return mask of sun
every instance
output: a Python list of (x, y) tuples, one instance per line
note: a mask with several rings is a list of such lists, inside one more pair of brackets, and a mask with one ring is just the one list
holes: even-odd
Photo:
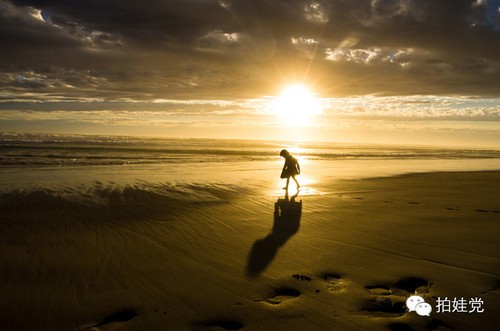
[(307, 86), (299, 84), (288, 85), (273, 101), (272, 110), (284, 123), (291, 125), (304, 125), (310, 122), (314, 116), (320, 114), (322, 111), (321, 106), (319, 101)]

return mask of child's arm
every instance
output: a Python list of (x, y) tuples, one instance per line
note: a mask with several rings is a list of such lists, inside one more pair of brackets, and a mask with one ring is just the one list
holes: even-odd
[(297, 162), (296, 164), (299, 175), (300, 173), (301, 172), (299, 163)]

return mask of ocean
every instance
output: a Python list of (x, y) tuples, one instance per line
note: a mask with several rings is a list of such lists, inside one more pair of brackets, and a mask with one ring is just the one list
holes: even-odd
[(0, 133), (0, 167), (28, 167), (32, 168), (76, 166), (120, 166), (146, 164), (195, 163), (210, 162), (259, 161), (278, 159), (280, 149), (285, 148), (305, 159), (314, 160), (353, 160), (438, 159), (500, 159), (500, 150), (490, 149), (466, 149), (418, 146), (363, 145), (332, 143), (304, 143), (239, 140), (191, 139), (148, 138), (119, 136), (105, 136), (38, 134)]
[(408, 147), (342, 144), (196, 139), (141, 138), (137, 137), (1, 133), (0, 138), (0, 207), (4, 220), (12, 224), (25, 221), (36, 222), (40, 219), (51, 219), (109, 222), (114, 220), (145, 219), (160, 215), (165, 218), (177, 209), (190, 210), (185, 207), (194, 204), (224, 203), (232, 199), (250, 196), (252, 192), (264, 192), (269, 197), (283, 195), (283, 182), (279, 177), (283, 161), (279, 156), (279, 150), (286, 148), (301, 161), (302, 174), (298, 177), (303, 187), (301, 195), (328, 194), (335, 185), (325, 184), (337, 180), (354, 180), (371, 177), (391, 176), (418, 172), (500, 170), (500, 150), (486, 150), (437, 148), (413, 146)]

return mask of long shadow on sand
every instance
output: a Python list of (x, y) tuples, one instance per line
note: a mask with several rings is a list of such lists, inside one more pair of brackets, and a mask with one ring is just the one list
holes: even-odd
[(246, 272), (247, 277), (255, 278), (268, 267), (276, 255), (279, 248), (285, 244), (287, 240), (299, 230), (302, 207), (302, 199), (298, 202), (295, 200), (299, 193), (298, 190), (296, 194), (289, 198), (287, 191), (284, 199), (279, 197), (274, 206), (274, 222), (272, 230), (266, 237), (255, 241), (249, 254), (247, 263)]

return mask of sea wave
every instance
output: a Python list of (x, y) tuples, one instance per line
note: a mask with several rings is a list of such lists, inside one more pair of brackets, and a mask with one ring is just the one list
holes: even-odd
[[(183, 149), (174, 150), (170, 149), (162, 150), (108, 148), (104, 149), (67, 147), (63, 148), (54, 148), (50, 149), (32, 146), (22, 149), (0, 146), (1, 153), (0, 158), (0, 166), (81, 166), (122, 165), (186, 163), (257, 161), (275, 160), (278, 158), (276, 150), (266, 151), (205, 149), (204, 151)], [(302, 148), (301, 152), (293, 154), (303, 159), (326, 160), (361, 159), (487, 159), (500, 158), (500, 151), (490, 150), (409, 150), (396, 149), (389, 151), (385, 149), (377, 150), (334, 150), (327, 152), (319, 152)]]
[(462, 149), (403, 146), (393, 146), (311, 143), (296, 144), (279, 142), (201, 139), (176, 139), (98, 136), (26, 134), (0, 133), (0, 166), (12, 167), (85, 166), (182, 163), (249, 161), (276, 160), (280, 149), (287, 148), (295, 155), (303, 159), (328, 160), (361, 159), (485, 159), (500, 158), (500, 150), (490, 149)]

